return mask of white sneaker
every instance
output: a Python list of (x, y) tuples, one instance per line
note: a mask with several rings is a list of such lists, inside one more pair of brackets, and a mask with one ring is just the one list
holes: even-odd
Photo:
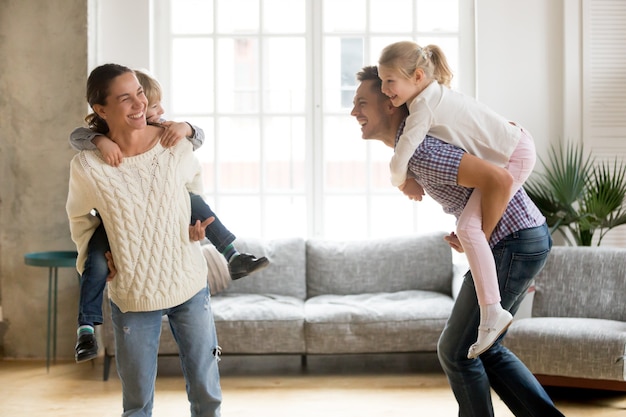
[(493, 327), (485, 327), (479, 326), (478, 338), (476, 342), (470, 346), (467, 356), (469, 360), (476, 358), (490, 348), (499, 336), (506, 331), (512, 322), (513, 316), (506, 310), (502, 309), (498, 314), (498, 317)]

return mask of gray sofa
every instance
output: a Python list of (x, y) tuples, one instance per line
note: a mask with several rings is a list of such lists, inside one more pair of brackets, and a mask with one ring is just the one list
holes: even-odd
[[(235, 246), (241, 251), (267, 256), (271, 263), (267, 268), (250, 277), (231, 282), (227, 289), (210, 298), (220, 345), (224, 355), (292, 354), (301, 356), (305, 365), (307, 355), (407, 352), (436, 352), (436, 345), (453, 305), (453, 266), (451, 250), (443, 240), (443, 233), (430, 235), (342, 242), (317, 239), (304, 240), (299, 238), (268, 240), (238, 239)], [(104, 380), (108, 378), (110, 362), (115, 353), (108, 303), (105, 302), (105, 322), (102, 327), (102, 336), (105, 353)], [(176, 355), (178, 350), (164, 317), (159, 355)]]
[(536, 278), (531, 317), (515, 320), (508, 331), (503, 343), (516, 354), (538, 378), (543, 385), (564, 386), (626, 391), (626, 365), (624, 360), (626, 353), (626, 249), (598, 247), (554, 247), (544, 269)]

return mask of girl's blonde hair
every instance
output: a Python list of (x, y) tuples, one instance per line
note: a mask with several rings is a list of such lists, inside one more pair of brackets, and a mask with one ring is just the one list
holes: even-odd
[(421, 48), (417, 43), (410, 41), (401, 41), (389, 45), (383, 49), (378, 64), (385, 67), (397, 70), (407, 78), (411, 78), (417, 69), (422, 69), (427, 77), (434, 79), (440, 84), (449, 87), (453, 76), (444, 53), (437, 45), (430, 45)]
[(147, 71), (135, 69), (134, 71), (137, 78), (139, 82), (143, 88), (145, 96), (148, 100), (148, 104), (149, 106), (161, 101), (162, 97), (162, 89), (159, 82), (153, 77), (149, 75)]

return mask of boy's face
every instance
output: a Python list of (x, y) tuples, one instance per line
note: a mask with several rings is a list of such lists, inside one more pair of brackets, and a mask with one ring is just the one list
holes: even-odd
[(149, 104), (146, 111), (146, 118), (147, 122), (151, 122), (156, 123), (160, 120), (162, 115), (164, 114), (164, 110), (162, 106), (160, 101), (157, 101), (157, 102)]

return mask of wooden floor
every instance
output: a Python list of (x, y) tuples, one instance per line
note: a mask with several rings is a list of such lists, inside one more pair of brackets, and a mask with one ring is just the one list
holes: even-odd
[[(310, 357), (306, 371), (300, 367), (300, 359), (296, 356), (274, 357), (223, 357), (220, 364), (223, 395), (222, 416), (227, 417), (308, 417), (324, 415), (328, 417), (433, 416), (457, 416), (457, 406), (446, 380), (434, 358), (420, 355), (367, 355), (339, 357)], [(113, 367), (109, 382), (102, 381), (103, 359), (99, 358), (90, 363), (57, 362), (47, 374), (44, 361), (0, 361), (0, 417), (26, 416), (33, 417), (119, 416), (121, 412), (121, 385)], [(567, 389), (552, 389), (548, 391), (562, 412), (569, 417), (626, 417), (626, 393)], [(164, 358), (160, 360), (154, 411), (154, 417), (176, 417), (189, 415), (183, 379), (176, 358)], [(513, 416), (496, 396), (493, 404), (498, 417)]]

